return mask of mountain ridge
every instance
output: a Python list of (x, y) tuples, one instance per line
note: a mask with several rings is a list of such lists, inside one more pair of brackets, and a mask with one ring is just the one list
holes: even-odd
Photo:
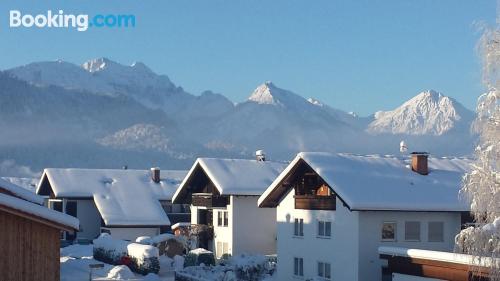
[[(0, 142), (0, 151), (18, 163), (38, 169), (52, 165), (91, 167), (104, 167), (128, 165), (149, 163), (166, 167), (179, 167), (199, 156), (250, 158), (256, 149), (264, 149), (270, 153), (270, 158), (287, 161), (298, 151), (319, 151), (394, 154), (399, 153), (399, 142), (404, 139), (412, 150), (425, 150), (438, 155), (462, 155), (471, 153), (475, 137), (468, 129), (474, 113), (467, 109), (457, 101), (436, 91), (424, 91), (392, 110), (378, 112), (368, 117), (362, 117), (334, 108), (312, 97), (307, 99), (289, 90), (283, 89), (269, 81), (257, 86), (244, 102), (234, 103), (223, 95), (209, 91), (196, 95), (190, 94), (175, 84), (165, 75), (157, 75), (143, 63), (137, 62), (130, 65), (120, 64), (105, 58), (86, 61), (80, 66), (62, 61), (32, 63), (0, 72), (0, 128), (12, 139), (23, 139), (23, 150), (19, 146), (12, 149), (15, 142)], [(33, 149), (42, 149), (62, 155), (56, 159)], [(72, 146), (81, 147), (82, 153), (67, 151)], [(99, 157), (87, 158), (97, 152)], [(34, 133), (38, 134), (36, 139), (29, 136)], [(31, 159), (24, 151), (30, 151)]]

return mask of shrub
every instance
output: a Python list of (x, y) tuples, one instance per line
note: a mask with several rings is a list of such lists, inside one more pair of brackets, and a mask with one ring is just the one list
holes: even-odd
[(197, 259), (197, 255), (192, 253), (188, 253), (185, 257), (184, 266), (186, 267), (191, 266), (195, 266), (196, 264)]

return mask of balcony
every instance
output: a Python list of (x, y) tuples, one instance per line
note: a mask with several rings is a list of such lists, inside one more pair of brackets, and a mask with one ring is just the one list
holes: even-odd
[(226, 196), (215, 195), (208, 193), (196, 193), (192, 194), (192, 205), (195, 206), (203, 206), (209, 208), (226, 207), (229, 203), (229, 198)]
[(318, 210), (336, 210), (336, 197), (333, 195), (328, 196), (314, 195), (295, 195), (295, 209)]

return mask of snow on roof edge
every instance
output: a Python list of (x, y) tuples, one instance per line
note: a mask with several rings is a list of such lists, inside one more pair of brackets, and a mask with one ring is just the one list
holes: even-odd
[(78, 231), (80, 222), (77, 218), (73, 217), (57, 211), (52, 210), (43, 206), (15, 197), (4, 194), (0, 194), (0, 204), (23, 212), (28, 213), (34, 216), (42, 218), (56, 223), (67, 226)]
[(187, 174), (179, 185), (177, 189), (172, 197), (172, 203), (176, 203), (175, 202), (181, 191), (184, 187), (188, 179), (189, 179), (196, 168), (197, 165), (199, 161), (199, 158), (197, 158), (195, 162), (189, 170)]
[(42, 205), (44, 201), (43, 197), (40, 196), (22, 187), (8, 181), (0, 178), (0, 188), (2, 188), (12, 193), (17, 196), (21, 197), (23, 199), (39, 205)]
[[(491, 257), (483, 257), (479, 258), (475, 256), (471, 255), (440, 251), (436, 251), (419, 249), (398, 247), (380, 246), (378, 249), (378, 253), (384, 255), (405, 257), (425, 259), (446, 262), (468, 265), (490, 267), (493, 261)], [(495, 261), (500, 264), (500, 258)]]
[[(465, 202), (460, 202), (459, 204), (451, 205), (441, 205), (443, 204), (432, 206), (427, 205), (425, 206), (417, 206), (395, 207), (395, 206), (388, 208), (378, 205), (370, 204), (366, 202), (357, 202), (354, 200), (341, 188), (336, 187), (335, 184), (328, 182), (327, 178), (323, 177), (322, 173), (319, 171), (307, 160), (308, 156), (325, 154), (326, 155), (340, 155), (357, 156), (361, 157), (362, 155), (339, 153), (311, 152), (299, 152), (292, 161), (264, 192), (258, 199), (258, 206), (261, 207), (265, 204), (269, 197), (279, 184), (291, 171), (298, 163), (301, 160), (305, 161), (316, 173), (326, 181), (338, 196), (347, 206), (350, 210), (357, 211), (420, 211), (427, 211), (454, 212), (469, 211), (469, 208)], [(271, 204), (274, 209), (274, 204)]]

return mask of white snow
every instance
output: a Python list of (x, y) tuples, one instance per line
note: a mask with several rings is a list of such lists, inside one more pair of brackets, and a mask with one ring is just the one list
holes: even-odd
[(166, 241), (170, 239), (177, 239), (175, 235), (167, 233), (162, 233), (164, 234), (160, 234), (151, 238), (151, 240), (150, 240), (152, 244), (158, 244), (162, 242)]
[[(93, 198), (98, 209), (107, 226), (120, 225), (167, 225), (171, 223), (158, 200), (170, 200), (178, 185), (185, 175), (186, 171), (179, 171), (161, 170), (161, 183), (156, 183), (151, 180), (150, 171), (140, 170), (80, 169), (45, 169), (42, 178), (47, 177), (52, 187), (55, 196), (60, 198), (69, 197), (84, 197)], [(41, 184), (37, 189), (37, 194), (41, 193)]]
[(117, 280), (156, 281), (160, 280), (165, 281), (174, 281), (170, 265), (165, 272), (160, 271), (160, 276), (151, 273), (145, 276), (131, 272), (128, 268), (107, 264), (93, 259), (93, 245), (73, 245), (61, 249), (61, 256), (60, 258), (61, 266), (60, 270), (61, 274), (61, 281), (89, 281), (90, 264), (102, 264), (105, 266), (101, 269), (93, 269), (93, 280)]
[(180, 191), (186, 187), (187, 182), (199, 165), (205, 172), (217, 188), (221, 195), (252, 195), (256, 196), (261, 194), (267, 188), (286, 166), (286, 164), (277, 162), (267, 161), (262, 161), (243, 159), (230, 159), (208, 158), (198, 158), (194, 164), (186, 177), (177, 190), (173, 197), (173, 202), (175, 202), (175, 198), (179, 195)]
[(17, 177), (2, 177), (0, 178), (15, 185), (23, 188), (27, 190), (32, 192), (34, 195), (36, 192), (36, 188), (38, 184), (39, 178), (18, 177)]
[(126, 266), (124, 265), (117, 265), (119, 266), (114, 266), (109, 272), (107, 276), (107, 278), (119, 280), (126, 280), (131, 279), (135, 277), (134, 273)]
[(1, 205), (20, 211), (31, 214), (38, 217), (67, 226), (74, 229), (79, 230), (79, 220), (76, 218), (62, 213), (57, 211), (51, 210), (43, 206), (15, 197), (0, 193), (0, 205)]
[(70, 245), (66, 247), (60, 249), (60, 255), (63, 256), (75, 258), (80, 258), (93, 256), (93, 250), (92, 245), (87, 245), (73, 244), (75, 245)]
[(151, 245), (151, 237), (147, 236), (140, 236), (136, 238), (135, 242), (146, 245)]
[(363, 156), (348, 154), (338, 154), (315, 152), (304, 152), (298, 154), (282, 174), (278, 177), (274, 181), (258, 200), (259, 207), (300, 160), (304, 160), (313, 170), (320, 175), (340, 198), (353, 210), (397, 210), (420, 211), (468, 211), (470, 208), (465, 200), (459, 198), (462, 176), (467, 171), (470, 161), (465, 159), (455, 158), (429, 158), (429, 175), (423, 176), (412, 171), (407, 166), (408, 159), (403, 159), (392, 156), (383, 156), (373, 155)]
[[(483, 257), (480, 259), (472, 255), (460, 254), (449, 252), (435, 251), (427, 250), (396, 247), (381, 246), (378, 249), (379, 254), (394, 256), (409, 257), (411, 258), (424, 259), (462, 264), (476, 266), (484, 266), (488, 267), (491, 265), (492, 259), (487, 257)], [(498, 259), (497, 263), (500, 263)]]
[(158, 258), (159, 256), (159, 252), (158, 248), (148, 245), (144, 245), (135, 243), (131, 243), (127, 245), (127, 247), (128, 255), (133, 256), (139, 259), (150, 258), (154, 257)]
[(194, 249), (190, 251), (189, 252), (189, 253), (197, 255), (204, 254), (212, 254), (212, 252), (207, 250), (203, 248), (197, 248), (195, 249)]
[(179, 222), (171, 226), (172, 231), (173, 230), (176, 229), (180, 227), (187, 227), (191, 226), (191, 223), (189, 222)]
[(0, 189), (3, 189), (8, 191), (14, 194), (14, 195), (26, 200), (37, 204), (42, 205), (44, 201), (43, 197), (39, 196), (33, 192), (8, 181), (2, 178), (0, 178)]
[(421, 93), (403, 104), (399, 107), (392, 111), (380, 111), (375, 113), (375, 119), (368, 127), (367, 131), (375, 134), (384, 133), (420, 135), (426, 134), (435, 135), (441, 135), (453, 129), (459, 121), (464, 117), (469, 123), (474, 115), (453, 99), (432, 90)]

